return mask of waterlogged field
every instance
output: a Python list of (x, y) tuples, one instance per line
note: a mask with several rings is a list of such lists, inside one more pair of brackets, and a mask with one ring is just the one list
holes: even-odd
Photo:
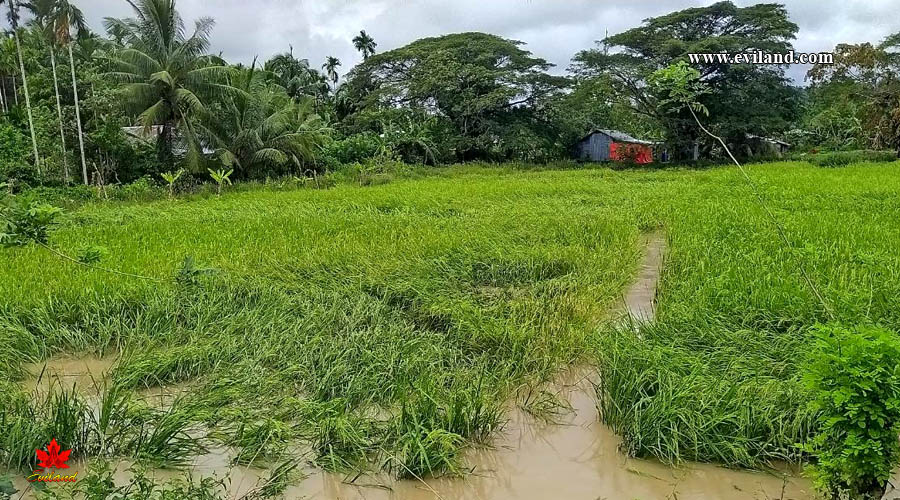
[[(549, 393), (528, 391), (574, 364), (600, 373), (597, 397), (603, 420), (621, 435), (627, 452), (671, 462), (694, 460), (760, 468), (774, 461), (802, 462), (797, 444), (809, 436), (813, 419), (798, 368), (809, 345), (809, 328), (818, 323), (874, 323), (900, 332), (900, 195), (900, 165), (868, 164), (825, 170), (801, 163), (777, 163), (750, 167), (795, 248), (786, 248), (735, 168), (702, 171), (520, 170), (515, 168), (459, 167), (432, 176), (376, 186), (231, 193), (215, 198), (132, 204), (90, 204), (68, 214), (50, 242), (71, 255), (92, 244), (105, 248), (104, 266), (161, 280), (153, 281), (89, 270), (66, 262), (35, 246), (0, 251), (0, 427), (0, 466), (27, 471), (37, 449), (56, 437), (79, 457), (124, 456), (161, 466), (181, 466), (205, 448), (236, 450), (234, 460), (282, 470), (299, 454), (325, 470), (384, 470), (402, 478), (466, 471), (462, 449), (491, 440), (504, 425), (512, 401), (537, 417), (552, 418), (567, 406)], [(661, 230), (668, 240), (656, 323), (637, 332), (607, 320), (641, 261), (643, 233)], [(111, 372), (90, 397), (78, 391), (32, 391), (29, 363), (74, 356), (113, 359)], [(801, 262), (828, 304), (822, 307), (797, 271)], [(176, 393), (165, 405), (154, 405), (148, 387)], [(192, 256), (195, 266), (177, 274), (186, 256)]]

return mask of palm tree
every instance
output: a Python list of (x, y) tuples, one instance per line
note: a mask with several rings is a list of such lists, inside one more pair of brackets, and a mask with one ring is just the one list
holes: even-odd
[(217, 155), (227, 167), (237, 169), (240, 175), (245, 176), (264, 172), (279, 174), (301, 171), (304, 165), (314, 160), (316, 152), (327, 136), (327, 129), (318, 115), (310, 112), (306, 103), (299, 103), (279, 91), (272, 91), (266, 84), (265, 75), (257, 69), (255, 59), (250, 68), (242, 68), (235, 71), (231, 84), (241, 90), (241, 94), (230, 100), (229, 106), (220, 114), (207, 122), (203, 129), (209, 143), (215, 146)]
[[(11, 38), (3, 37), (0, 41), (0, 71), (3, 75), (3, 83), (0, 89), (3, 93), (7, 111), (9, 111), (14, 105), (18, 106), (18, 97), (16, 87), (16, 74), (18, 71), (18, 61), (15, 41)], [(7, 81), (12, 80), (12, 99), (7, 90)], [(3, 0), (0, 0), (1, 5)]]
[(273, 75), (280, 86), (284, 88), (288, 95), (295, 100), (307, 94), (310, 77), (311, 68), (307, 59), (298, 59), (293, 56), (292, 46), (289, 52), (275, 55), (270, 60), (265, 63), (265, 70)]
[(206, 54), (209, 44), (209, 34), (215, 22), (210, 18), (202, 18), (196, 21), (194, 31), (189, 37), (185, 35), (184, 24), (176, 9), (174, 0), (134, 0), (130, 2), (137, 17), (126, 19), (105, 18), (106, 31), (118, 33), (126, 46), (115, 50), (109, 58), (111, 67), (106, 76), (116, 82), (125, 84), (125, 104), (148, 133), (157, 125), (157, 153), (164, 170), (171, 169), (174, 163), (173, 144), (177, 127), (179, 138), (187, 142), (189, 163), (199, 159), (199, 145), (194, 128), (195, 119), (208, 115), (206, 102), (236, 93), (237, 89), (227, 84), (228, 70), (220, 58)]
[(57, 109), (62, 153), (65, 183), (69, 184), (69, 173), (63, 121), (59, 90), (54, 46), (55, 44), (55, 36), (52, 18), (53, 13), (56, 8), (56, 0), (33, 0), (22, 4), (34, 16), (31, 23), (38, 31), (44, 34), (47, 38), (51, 60), (52, 74), (53, 78)]
[(0, 5), (4, 1), (8, 2), (9, 8), (8, 19), (11, 25), (13, 31), (20, 72), (22, 76), (23, 90), (25, 95), (27, 114), (33, 149), (35, 167), (39, 176), (41, 173), (40, 160), (34, 128), (32, 113), (26, 75), (20, 42), (18, 34), (18, 24), (19, 18), (17, 0), (0, 0)]
[(322, 67), (325, 71), (328, 78), (333, 84), (336, 90), (337, 83), (339, 79), (339, 76), (337, 72), (337, 68), (341, 66), (341, 61), (337, 58), (332, 56), (328, 56), (325, 62)]
[[(66, 150), (62, 112), (56, 66), (55, 47), (68, 45), (71, 40), (70, 28), (74, 26), (80, 37), (86, 33), (87, 29), (83, 14), (66, 0), (33, 0), (22, 4), (35, 16), (31, 23), (47, 36), (48, 41), (57, 107), (62, 150), (65, 182), (69, 184), (69, 173)], [(77, 95), (77, 87), (74, 77), (74, 60), (69, 46), (69, 57), (73, 75), (73, 86), (75, 93), (76, 118), (78, 123), (79, 144), (81, 149), (82, 168), (85, 183), (87, 183), (87, 177), (80, 118), (80, 108)]]
[(87, 33), (87, 29), (83, 14), (79, 9), (66, 0), (56, 0), (56, 7), (53, 12), (53, 24), (56, 44), (67, 46), (72, 81), (80, 155), (84, 185), (88, 184), (83, 135), (80, 113), (80, 107), (72, 45), (71, 29), (74, 27), (79, 36), (83, 36)]
[(365, 30), (362, 30), (357, 36), (352, 39), (355, 48), (362, 54), (364, 61), (368, 59), (368, 57), (374, 54), (377, 44), (371, 36), (367, 34)]

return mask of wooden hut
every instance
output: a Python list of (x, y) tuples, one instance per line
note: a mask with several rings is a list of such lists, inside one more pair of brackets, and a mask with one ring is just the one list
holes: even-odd
[(653, 156), (652, 147), (658, 143), (637, 139), (620, 131), (601, 129), (592, 131), (577, 143), (575, 150), (576, 158), (583, 161), (599, 162), (610, 161), (633, 161), (640, 164), (647, 164), (653, 162)]

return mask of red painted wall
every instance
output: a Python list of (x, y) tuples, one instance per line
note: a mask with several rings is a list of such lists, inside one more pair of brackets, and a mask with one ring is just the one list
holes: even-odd
[(653, 162), (652, 151), (649, 146), (636, 144), (611, 142), (610, 147), (610, 159), (617, 161), (626, 161), (630, 159), (634, 160), (637, 164), (648, 164)]

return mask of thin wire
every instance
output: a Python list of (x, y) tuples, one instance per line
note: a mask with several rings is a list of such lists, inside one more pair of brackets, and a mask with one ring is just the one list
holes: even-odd
[(61, 258), (89, 269), (102, 271), (118, 275), (157, 282), (166, 282), (167, 280), (119, 271), (99, 266), (95, 266), (75, 259), (39, 241), (34, 241), (40, 246)]
[[(787, 236), (782, 225), (778, 219), (768, 206), (757, 185), (749, 175), (742, 164), (738, 162), (731, 152), (722, 138), (712, 133), (701, 123), (696, 114), (689, 104), (688, 109), (703, 132), (719, 141), (733, 162), (738, 166), (739, 170), (751, 188), (760, 204), (777, 230), (777, 232), (784, 243), (791, 251), (791, 255), (794, 256), (794, 248)], [(797, 263), (801, 274), (807, 284), (819, 301), (829, 318), (833, 320), (834, 316), (833, 312), (824, 297), (819, 291), (806, 270), (803, 259), (797, 259)]]

